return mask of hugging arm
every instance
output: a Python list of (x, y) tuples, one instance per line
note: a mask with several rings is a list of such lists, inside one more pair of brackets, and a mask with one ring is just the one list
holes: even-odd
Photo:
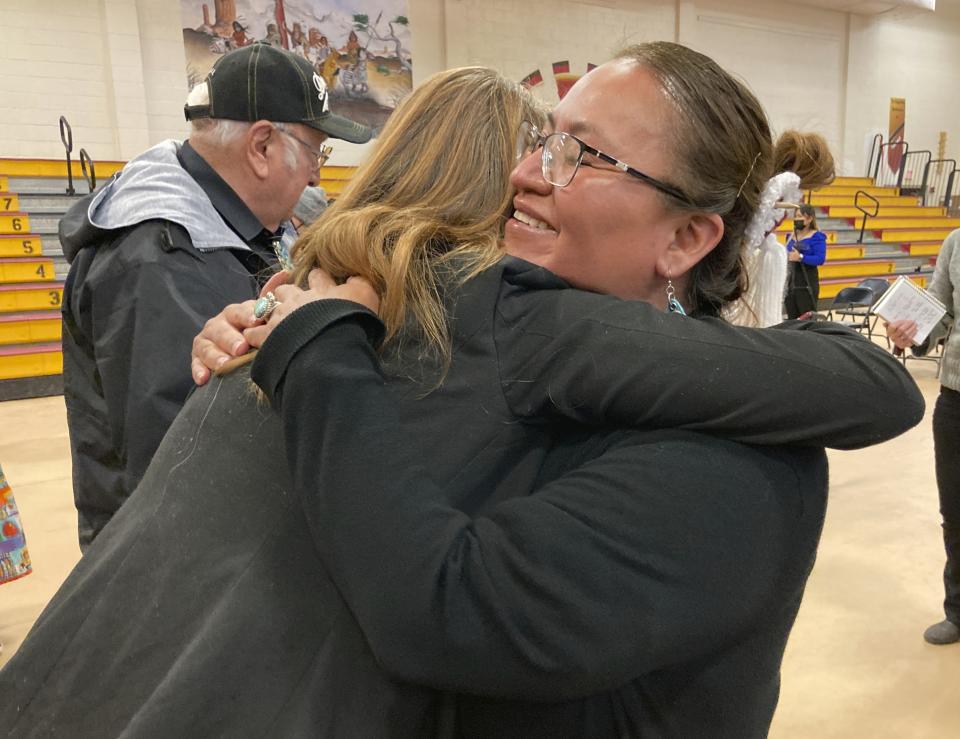
[(684, 428), (747, 443), (858, 448), (890, 439), (920, 422), (924, 409), (923, 395), (895, 357), (854, 332), (830, 322), (788, 322), (767, 330), (736, 327), (717, 319), (697, 319), (665, 313), (648, 304), (570, 290), (513, 291), (500, 301), (495, 332), (504, 394), (514, 413), (529, 420), (561, 416), (584, 423), (647, 428)]
[[(428, 460), (411, 458), (398, 407), (360, 324), (368, 320), (359, 315), (344, 317), (298, 348), (290, 362), (276, 362), (272, 335), (254, 363), (254, 377), (280, 410), (289, 463), (318, 549), (381, 665), (396, 678), (443, 689), (498, 697), (553, 700), (581, 697), (618, 686), (644, 673), (703, 654), (734, 638), (784, 604), (772, 597), (770, 586), (784, 566), (796, 566), (791, 533), (805, 514), (793, 473), (773, 491), (768, 472), (754, 465), (753, 450), (691, 434), (613, 434), (585, 464), (530, 495), (502, 502), (484, 516), (471, 517), (450, 506), (423, 466)], [(823, 469), (822, 452), (808, 451), (807, 467)], [(336, 428), (327, 419), (350, 419)], [(815, 493), (822, 498), (825, 477)]]

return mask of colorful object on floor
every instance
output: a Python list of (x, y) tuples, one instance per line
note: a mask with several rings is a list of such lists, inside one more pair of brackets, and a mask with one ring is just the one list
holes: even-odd
[(18, 511), (12, 492), (0, 468), (0, 584), (12, 581), (32, 573), (32, 568)]

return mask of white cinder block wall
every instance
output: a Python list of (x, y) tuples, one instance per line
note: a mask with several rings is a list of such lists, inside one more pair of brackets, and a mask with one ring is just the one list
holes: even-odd
[[(820, 130), (832, 144), (843, 173), (860, 174), (865, 166), (864, 142), (877, 130), (886, 131), (890, 96), (907, 98), (907, 138), (913, 149), (936, 148), (938, 131), (948, 131), (947, 155), (960, 156), (960, 72), (960, 0), (938, 0), (936, 15), (920, 13), (898, 21), (884, 16), (858, 16), (771, 0), (410, 0), (415, 83), (439, 69), (469, 64), (489, 65), (518, 80), (539, 67), (545, 81), (535, 92), (549, 102), (557, 101), (550, 64), (569, 59), (572, 73), (583, 73), (588, 62), (602, 63), (617, 49), (630, 43), (656, 39), (677, 40), (712, 56), (749, 84), (766, 106), (776, 130), (791, 127)], [(0, 0), (0, 157), (61, 157), (57, 120), (62, 113), (72, 122), (76, 147), (85, 146), (96, 159), (127, 159), (157, 141), (186, 134), (181, 110), (186, 92), (179, 3), (175, 0)], [(336, 155), (340, 164), (360, 161), (364, 148), (340, 145)]]

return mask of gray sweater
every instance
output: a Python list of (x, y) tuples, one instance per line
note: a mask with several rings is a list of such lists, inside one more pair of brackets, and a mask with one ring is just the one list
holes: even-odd
[[(914, 350), (914, 354), (926, 354), (947, 333), (954, 320), (955, 306), (960, 305), (960, 241), (960, 228), (949, 234), (942, 245), (933, 278), (926, 290), (946, 305), (947, 314), (941, 323), (935, 328), (924, 344)], [(956, 332), (952, 332), (946, 341), (941, 367), (940, 381), (942, 385), (960, 392), (960, 339)]]

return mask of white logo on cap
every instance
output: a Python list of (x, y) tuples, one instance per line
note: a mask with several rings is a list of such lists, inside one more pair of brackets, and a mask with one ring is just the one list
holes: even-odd
[(315, 73), (313, 76), (313, 81), (318, 93), (318, 98), (322, 105), (322, 112), (326, 113), (329, 112), (329, 104), (327, 92), (327, 86), (323, 78), (319, 75)]

